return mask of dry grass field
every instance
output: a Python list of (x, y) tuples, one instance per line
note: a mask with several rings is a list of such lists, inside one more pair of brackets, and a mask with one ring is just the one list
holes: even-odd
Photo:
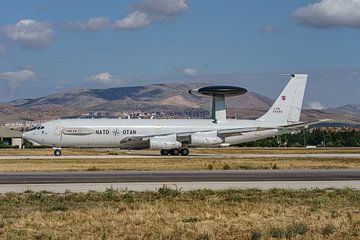
[[(227, 148), (198, 148), (190, 149), (191, 153), (204, 154), (288, 154), (286, 153), (298, 154), (335, 153), (360, 153), (360, 148), (319, 148), (315, 149), (295, 148), (247, 148), (229, 147)], [(100, 149), (74, 148), (63, 148), (63, 156), (84, 155), (104, 155), (113, 154), (122, 155), (126, 154), (127, 155), (131, 154), (142, 155), (150, 154), (159, 155), (159, 150), (132, 151), (115, 149), (106, 149), (98, 148)], [(41, 148), (39, 149), (0, 149), (0, 156), (53, 156), (53, 148)]]
[(298, 191), (284, 190), (272, 190), (268, 191), (252, 190), (235, 190), (217, 191), (203, 190), (184, 192), (177, 190), (173, 190), (163, 187), (157, 192), (121, 192), (110, 190), (100, 193), (91, 192), (87, 193), (68, 193), (64, 194), (40, 193), (34, 193), (12, 194), (0, 195), (0, 239), (7, 239), (254, 239), (360, 239), (360, 191), (347, 189), (341, 190), (302, 190)]
[[(311, 169), (360, 168), (360, 159), (354, 158), (298, 158), (294, 157), (284, 158), (239, 158), (234, 155), (230, 155), (219, 158), (204, 157), (190, 158), (180, 156), (176, 157), (151, 158), (152, 155), (157, 156), (158, 151), (134, 151), (98, 149), (63, 149), (64, 156), (91, 155), (99, 156), (98, 158), (90, 159), (33, 159), (11, 160), (0, 160), (0, 171), (12, 172), (21, 171), (74, 171), (121, 170), (216, 170), (221, 169), (226, 170), (230, 169), (234, 170), (239, 169)], [(296, 148), (292, 149), (282, 149), (274, 148), (270, 149), (256, 148), (229, 148), (227, 149), (193, 149), (194, 153), (222, 154), (226, 153), (231, 154), (240, 154), (258, 153), (262, 154), (295, 153), (359, 153), (359, 148), (346, 148), (312, 149), (314, 150)], [(35, 149), (33, 150), (0, 150), (0, 156), (15, 156), (19, 155), (38, 156), (43, 156), (52, 155), (52, 149)], [(130, 155), (134, 154), (139, 155), (144, 155), (148, 154), (148, 157), (143, 159), (130, 159), (116, 158), (116, 155), (123, 155), (125, 154)], [(104, 155), (113, 155), (111, 159), (103, 158)]]
[(247, 148), (231, 147), (226, 148), (198, 148), (192, 149), (192, 152), (195, 153), (224, 154), (310, 154), (325, 153), (329, 154), (336, 153), (360, 153), (360, 148), (317, 148), (315, 149), (297, 148)]
[(136, 159), (104, 159), (100, 157), (97, 159), (37, 159), (12, 160), (0, 160), (0, 171), (10, 172), (29, 171), (90, 171), (113, 170), (158, 170), (162, 171), (169, 170), (216, 170), (259, 169), (331, 169), (340, 168), (344, 169), (348, 168), (360, 168), (360, 159), (343, 159), (339, 158), (327, 159), (322, 159), (312, 158), (308, 159), (286, 158), (248, 158), (250, 159), (234, 158), (215, 159), (207, 158), (195, 158), (191, 159), (184, 157), (154, 158)]
[[(41, 148), (37, 149), (0, 149), (0, 156), (53, 156), (53, 149), (51, 148)], [(64, 149), (64, 155), (70, 155), (74, 156), (83, 155), (107, 155), (109, 152), (109, 150), (103, 149), (88, 149), (82, 148), (84, 149), (76, 148), (66, 148), (68, 149)], [(118, 155), (121, 152), (117, 152)]]

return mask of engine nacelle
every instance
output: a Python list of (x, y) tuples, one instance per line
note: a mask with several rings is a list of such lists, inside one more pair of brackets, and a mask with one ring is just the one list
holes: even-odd
[(170, 135), (164, 136), (156, 136), (149, 139), (149, 148), (152, 149), (169, 149), (180, 148), (182, 147), (182, 143), (178, 141), (177, 142), (176, 135), (174, 134)]
[(212, 131), (214, 132), (200, 132), (192, 134), (191, 134), (190, 138), (190, 142), (192, 146), (199, 146), (218, 145), (224, 142), (223, 141), (220, 137), (219, 138), (216, 131)]

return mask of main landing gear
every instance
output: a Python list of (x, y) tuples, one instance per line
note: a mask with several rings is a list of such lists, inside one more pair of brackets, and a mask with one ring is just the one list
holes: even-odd
[(160, 152), (161, 155), (172, 155), (176, 156), (177, 155), (181, 155), (185, 156), (189, 155), (189, 149), (185, 148), (181, 149), (172, 149), (170, 150), (166, 149), (162, 149)]
[(57, 156), (61, 156), (61, 149), (57, 148), (55, 149), (54, 150), (54, 155)]

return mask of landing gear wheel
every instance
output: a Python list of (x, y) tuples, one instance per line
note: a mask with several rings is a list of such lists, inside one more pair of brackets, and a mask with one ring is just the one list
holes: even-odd
[(171, 151), (170, 149), (170, 154), (173, 155), (179, 155), (180, 153), (179, 149), (172, 149)]
[(181, 155), (185, 156), (189, 155), (189, 149), (185, 148), (180, 150)]
[(59, 149), (55, 149), (54, 151), (54, 155), (57, 156), (61, 156), (61, 150)]
[(169, 155), (169, 150), (165, 149), (162, 149), (160, 152), (161, 155)]

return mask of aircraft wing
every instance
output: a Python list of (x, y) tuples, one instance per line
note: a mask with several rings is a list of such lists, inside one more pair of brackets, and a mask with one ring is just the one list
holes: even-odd
[[(226, 137), (240, 135), (243, 133), (257, 131), (272, 129), (275, 129), (273, 128), (266, 128), (252, 127), (250, 128), (240, 128), (226, 129), (216, 130), (219, 137)], [(147, 141), (151, 138), (154, 137), (159, 137), (163, 136), (172, 135), (168, 133), (166, 134), (149, 135), (141, 136), (130, 136), (125, 138), (120, 141), (121, 144), (132, 144), (130, 145), (138, 144), (142, 142)], [(213, 130), (206, 130), (202, 131), (197, 131), (187, 132), (175, 133), (177, 136), (178, 141), (183, 142), (187, 142), (190, 138), (191, 134), (198, 133), (202, 133), (213, 132)]]
[[(239, 128), (235, 128), (216, 130), (217, 136), (223, 138), (233, 136), (241, 135), (248, 132), (261, 131), (275, 129), (291, 131), (297, 131), (319, 123), (332, 121), (329, 119), (323, 119), (323, 120), (303, 122), (296, 123), (282, 126), (278, 127), (271, 127), (267, 128), (261, 127)], [(146, 148), (146, 145), (149, 140), (154, 137), (158, 137), (172, 135), (168, 133), (166, 134), (147, 135), (141, 136), (131, 136), (124, 138), (119, 142), (124, 146), (134, 147), (135, 146), (140, 149), (142, 148)], [(184, 142), (190, 142), (191, 135), (195, 133), (209, 133), (214, 131), (212, 130), (205, 130), (203, 131), (195, 131), (189, 132), (173, 133), (176, 134), (177, 141)]]
[(241, 135), (243, 133), (249, 132), (260, 131), (272, 129), (275, 129), (273, 128), (266, 128), (258, 127), (255, 127), (251, 128), (238, 128), (230, 129), (218, 130), (218, 136), (221, 137), (227, 137)]

